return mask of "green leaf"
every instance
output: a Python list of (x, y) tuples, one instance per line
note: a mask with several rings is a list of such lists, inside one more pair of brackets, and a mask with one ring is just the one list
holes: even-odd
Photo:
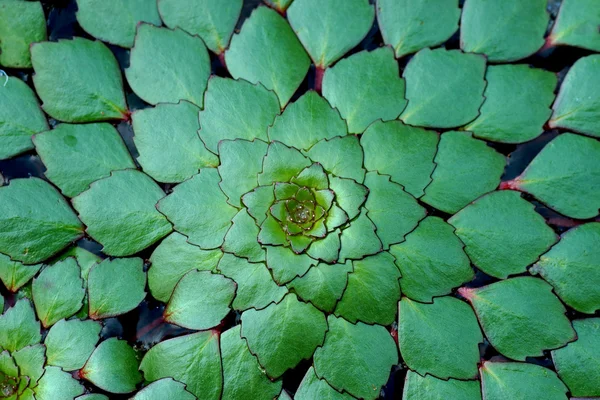
[(81, 270), (81, 276), (84, 282), (84, 284), (87, 288), (87, 281), (89, 272), (92, 267), (102, 261), (102, 259), (93, 253), (81, 247), (72, 247), (53, 260), (58, 261), (63, 260), (69, 257), (74, 257), (79, 265)]
[(273, 126), (269, 127), (268, 134), (271, 141), (279, 141), (289, 146), (304, 150), (308, 150), (323, 139), (331, 139), (337, 136), (343, 136), (347, 134), (347, 128), (338, 111), (330, 106), (328, 102), (313, 90), (309, 90), (304, 94), (295, 102), (288, 105), (283, 113), (275, 118)]
[(297, 400), (310, 400), (314, 399), (331, 400), (350, 400), (355, 398), (346, 393), (340, 393), (333, 388), (323, 379), (319, 379), (316, 375), (313, 367), (310, 367), (300, 384), (294, 398)]
[(565, 347), (552, 351), (552, 360), (561, 379), (565, 382), (573, 396), (584, 397), (589, 397), (600, 396), (600, 318), (591, 318), (589, 319), (577, 320), (573, 321), (574, 328), (577, 333), (577, 341), (570, 343)]
[(430, 183), (435, 164), (433, 162), (437, 149), (439, 138), (437, 133), (420, 128), (405, 125), (400, 121), (378, 122), (372, 124), (361, 137), (361, 144), (364, 150), (364, 166), (368, 170), (391, 176), (391, 180), (402, 185), (407, 192), (418, 198), (424, 194), (424, 188)]
[(42, 266), (42, 264), (30, 265), (25, 265), (20, 262), (11, 260), (10, 257), (0, 254), (0, 279), (8, 290), (12, 292), (15, 292), (31, 280), (35, 276)]
[(32, 289), (33, 298), (38, 317), (44, 328), (48, 328), (61, 319), (70, 317), (76, 313), (82, 306), (85, 293), (81, 276), (81, 271), (79, 266), (74, 258), (69, 258), (49, 266), (45, 267), (39, 275), (33, 280)]
[(99, 180), (93, 183), (89, 189), (72, 199), (72, 204), (87, 227), (86, 232), (103, 246), (102, 250), (105, 254), (113, 256), (125, 256), (133, 254), (148, 247), (172, 231), (172, 227), (168, 220), (155, 207), (158, 201), (165, 196), (164, 191), (149, 177), (140, 171), (128, 169), (112, 172), (110, 177)]
[(344, 390), (357, 397), (373, 400), (378, 397), (381, 387), (387, 382), (391, 367), (398, 363), (397, 347), (393, 339), (384, 327), (377, 325), (367, 325), (361, 322), (354, 324), (337, 317), (330, 315), (327, 320), (329, 326), (324, 345), (316, 350), (314, 357), (314, 367), (317, 378), (323, 378), (334, 388), (340, 391)]
[(262, 171), (262, 162), (267, 150), (267, 144), (260, 140), (247, 141), (242, 139), (236, 140), (229, 140), (225, 139), (220, 141), (219, 146), (219, 155), (220, 163), (218, 170), (222, 180), (219, 185), (221, 189), (229, 199), (229, 203), (236, 207), (241, 206), (241, 199), (243, 195), (258, 186), (257, 174)]
[(570, 69), (561, 85), (559, 93), (552, 107), (553, 111), (552, 117), (548, 124), (552, 128), (561, 128), (583, 133), (600, 138), (600, 94), (595, 89), (600, 83), (600, 55), (591, 55), (577, 60)]
[(321, 164), (329, 174), (333, 174), (340, 178), (350, 178), (362, 184), (365, 174), (363, 166), (363, 150), (360, 145), (358, 137), (351, 135), (347, 136), (337, 137), (322, 140), (315, 144), (306, 154), (310, 159)]
[(238, 325), (224, 332), (221, 338), (221, 350), (223, 361), (223, 373), (224, 381), (222, 398), (231, 400), (244, 399), (273, 399), (281, 392), (282, 384), (281, 380), (272, 382), (262, 369), (256, 358), (250, 353), (246, 341), (240, 337), (240, 326)]
[(315, 260), (305, 254), (296, 254), (290, 248), (282, 247), (266, 246), (266, 262), (267, 266), (271, 271), (274, 281), (281, 285), (289, 282), (298, 276), (302, 276), (308, 271), (311, 266), (316, 264)]
[(139, 363), (134, 350), (128, 345), (126, 341), (115, 338), (110, 338), (100, 343), (87, 361), (85, 365), (79, 372), (82, 377), (100, 388), (111, 393), (130, 393), (136, 390), (136, 385), (142, 381), (142, 376), (138, 370)]
[(266, 186), (259, 186), (242, 196), (242, 203), (247, 208), (248, 212), (256, 221), (259, 225), (266, 219), (269, 209), (275, 198), (273, 186), (270, 185)]
[(241, 209), (232, 220), (232, 225), (224, 238), (224, 242), (222, 247), (223, 251), (228, 252), (247, 259), (252, 262), (259, 262), (265, 260), (265, 252), (257, 241), (259, 233), (259, 228), (256, 224), (254, 219), (249, 215), (246, 209)]
[(148, 271), (148, 282), (150, 291), (153, 297), (158, 300), (166, 303), (169, 299), (178, 281), (188, 272), (195, 269), (202, 270), (214, 271), (223, 254), (220, 249), (210, 250), (203, 250), (187, 242), (186, 237), (176, 232), (174, 232), (164, 239), (156, 248), (150, 257), (151, 268)]
[(47, 42), (32, 44), (31, 49), (32, 64), (35, 72), (33, 80), (37, 94), (43, 102), (42, 109), (52, 117), (63, 122), (89, 122), (116, 119), (124, 119), (128, 111), (123, 91), (121, 74), (117, 61), (111, 51), (101, 42), (76, 37), (71, 40), (60, 40), (56, 42)]
[(287, 370), (296, 366), (301, 360), (310, 358), (317, 347), (322, 345), (327, 327), (327, 323), (323, 314), (312, 305), (298, 301), (296, 294), (290, 293), (278, 304), (272, 304), (261, 310), (249, 309), (242, 314), (242, 327), (241, 336), (247, 340), (250, 351), (257, 357), (260, 364), (271, 378), (278, 378)]
[(82, 368), (89, 357), (92, 353), (100, 337), (100, 332), (102, 328), (101, 324), (97, 322), (88, 320), (82, 321), (75, 319), (67, 321), (63, 320), (58, 321), (49, 331), (44, 341), (46, 348), (47, 364), (60, 367), (67, 371), (73, 371)]
[(452, 289), (472, 280), (474, 276), (474, 272), (470, 265), (470, 262), (463, 249), (464, 245), (454, 234), (454, 228), (438, 217), (428, 217), (421, 221), (415, 230), (408, 234), (405, 241), (390, 247), (390, 252), (396, 259), (396, 263), (401, 273), (400, 286), (404, 295), (416, 301), (431, 303), (433, 297), (450, 294)]
[(409, 370), (405, 378), (403, 394), (403, 399), (408, 400), (435, 400), (450, 399), (473, 400), (481, 400), (482, 398), (479, 381), (464, 381), (452, 379), (446, 380), (441, 380), (429, 375), (423, 377), (417, 373)]
[[(363, 212), (351, 223), (349, 227), (342, 231), (340, 239), (341, 243), (339, 257), (340, 262), (343, 262), (347, 259), (360, 259), (366, 256), (379, 253), (384, 248), (376, 232), (377, 228), (368, 217), (366, 212), (363, 208)], [(336, 235), (333, 231), (329, 236)]]
[(520, 143), (528, 141), (540, 135), (544, 130), (543, 126), (548, 120), (551, 114), (550, 106), (554, 100), (555, 96), (554, 91), (557, 86), (557, 78), (556, 74), (540, 69), (531, 68), (527, 65), (500, 65), (488, 67), (485, 78), (487, 83), (484, 93), (485, 100), (477, 118), (467, 125), (464, 129), (472, 132), (478, 137), (488, 140), (505, 143)]
[(83, 386), (74, 378), (69, 373), (62, 371), (59, 367), (51, 366), (47, 366), (43, 375), (38, 384), (33, 390), (34, 391), (36, 400), (72, 400), (76, 397), (83, 394), (85, 390)]
[(310, 60), (299, 41), (285, 19), (275, 11), (265, 7), (258, 7), (244, 23), (240, 32), (233, 36), (229, 49), (225, 54), (225, 60), (230, 73), (234, 79), (241, 78), (253, 83), (262, 83), (266, 88), (274, 91), (279, 98), (279, 102), (282, 107), (286, 105), (304, 78), (310, 66)]
[(548, 40), (552, 45), (566, 45), (575, 46), (596, 51), (600, 51), (600, 38), (598, 35), (598, 27), (600, 20), (600, 4), (593, 0), (574, 1), (570, 0), (563, 0), (556, 20)]
[(395, 120), (405, 108), (407, 103), (404, 98), (405, 90), (405, 82), (400, 76), (399, 68), (391, 48), (385, 47), (370, 52), (363, 51), (342, 60), (333, 67), (326, 70), (323, 78), (322, 87), (324, 97), (329, 101), (331, 105), (339, 110), (341, 115), (346, 121), (350, 133), (362, 133), (373, 122), (379, 119), (386, 120)]
[(521, 399), (567, 400), (566, 394), (567, 389), (554, 372), (538, 365), (522, 363), (508, 362), (497, 362), (485, 361), (481, 368), (481, 383), (484, 400)]
[(557, 236), (546, 224), (542, 216), (536, 213), (532, 204), (521, 198), (520, 193), (513, 191), (496, 191), (481, 197), (450, 218), (448, 222), (455, 227), (455, 234), (466, 244), (465, 251), (473, 263), (486, 274), (502, 279), (514, 274), (525, 272), (527, 266), (535, 262), (539, 256), (551, 247), (557, 240)]
[(354, 219), (359, 214), (361, 207), (367, 198), (368, 193), (368, 189), (364, 186), (351, 179), (346, 179), (330, 176), (330, 187), (336, 194), (336, 202), (346, 213), (349, 219)]
[(219, 349), (219, 337), (216, 331), (207, 331), (178, 337), (160, 342), (149, 350), (145, 355), (140, 366), (146, 380), (151, 382), (162, 378), (169, 377), (186, 384), (188, 390), (200, 399), (220, 399), (223, 382), (221, 360)]
[(136, 308), (145, 297), (146, 275), (143, 269), (143, 261), (140, 257), (133, 258), (123, 258), (107, 259), (92, 268), (89, 273), (88, 280), (89, 310), (90, 318), (99, 319), (121, 315)]
[(311, 161), (298, 150), (287, 146), (279, 142), (270, 142), (267, 153), (263, 160), (263, 170), (258, 176), (258, 181), (260, 185), (269, 185), (276, 182), (288, 182), (305, 168), (311, 165)]
[(287, 9), (287, 17), (292, 28), (311, 57), (317, 68), (324, 68), (328, 67), (361, 42), (367, 34), (373, 24), (375, 12), (373, 7), (368, 0), (335, 0), (324, 2), (316, 0), (297, 0)]
[(600, 166), (596, 161), (600, 156), (600, 144), (597, 140), (569, 133), (565, 133), (558, 136), (545, 146), (540, 153), (536, 156), (523, 173), (508, 184), (510, 188), (514, 188), (531, 194), (551, 208), (566, 216), (581, 219), (592, 218), (599, 214), (600, 206), (600, 193), (597, 189), (600, 184)]
[(33, 387), (37, 385), (37, 383), (44, 373), (44, 365), (46, 361), (45, 351), (46, 349), (43, 345), (39, 344), (25, 347), (13, 353), (14, 360), (19, 369), (19, 374), (22, 378), (25, 376), (29, 378), (29, 387)]
[(13, 352), (21, 349), (27, 346), (36, 344), (41, 341), (40, 327), (40, 323), (36, 320), (34, 311), (28, 299), (21, 299), (16, 302), (14, 306), (6, 310), (0, 317), (0, 348)]
[[(237, 286), (235, 296), (232, 305), (233, 309), (241, 311), (251, 308), (260, 309), (265, 307), (270, 304), (279, 302), (287, 292), (285, 288), (277, 285), (274, 281), (264, 263), (251, 263), (244, 259), (236, 257), (230, 254), (224, 254), (218, 265), (218, 271), (225, 276), (234, 280)], [(269, 249), (280, 249), (273, 247), (269, 247)], [(286, 269), (291, 266), (285, 265)]]
[(426, 212), (424, 208), (420, 206), (414, 198), (403, 190), (402, 186), (391, 181), (389, 176), (380, 175), (375, 172), (370, 172), (366, 174), (365, 184), (369, 190), (369, 195), (365, 204), (367, 211), (367, 215), (373, 222), (377, 228), (377, 234), (386, 250), (392, 244), (402, 242), (406, 234), (414, 229), (417, 225), (419, 221), (425, 218)]
[(155, 0), (135, 0), (131, 1), (115, 0), (102, 1), (92, 0), (77, 0), (77, 6), (78, 10), (76, 14), (77, 20), (80, 25), (86, 32), (102, 41), (128, 48), (133, 47), (137, 24), (144, 22), (150, 23), (156, 25), (161, 25), (161, 20)]
[(173, 222), (175, 230), (187, 236), (190, 243), (195, 244), (204, 249), (213, 249), (222, 245), (224, 237), (231, 225), (231, 220), (238, 211), (228, 204), (226, 197), (219, 187), (220, 178), (216, 169), (204, 168), (197, 175), (175, 187), (172, 193), (159, 202), (157, 208)]
[(534, 357), (541, 356), (544, 350), (556, 349), (563, 346), (576, 338), (576, 334), (565, 314), (566, 310), (560, 301), (552, 292), (552, 287), (541, 279), (530, 277), (518, 277), (494, 283), (480, 288), (471, 289), (463, 288), (459, 289), (459, 293), (471, 302), (486, 336), (491, 344), (498, 352), (514, 360), (523, 360), (527, 357)]
[(504, 170), (506, 163), (505, 157), (486, 144), (486, 142), (473, 138), (470, 132), (464, 132), (450, 131), (441, 135), (437, 153), (434, 160), (436, 166), (431, 177), (432, 181), (426, 188), (422, 201), (444, 212), (454, 214), (480, 196), (497, 188)]
[(8, 186), (0, 186), (0, 224), (3, 228), (0, 232), (0, 252), (10, 256), (13, 260), (31, 264), (38, 263), (56, 254), (70, 243), (81, 237), (83, 233), (83, 226), (68, 204), (55, 188), (46, 182), (36, 177), (26, 179), (13, 179)]
[(140, 390), (131, 400), (162, 400), (166, 399), (181, 400), (196, 400), (195, 396), (185, 390), (185, 386), (183, 383), (176, 381), (171, 378), (163, 378), (152, 383)]
[(396, 314), (398, 302), (400, 298), (400, 288), (399, 283), (400, 273), (394, 262), (394, 257), (385, 251), (376, 255), (359, 260), (353, 262), (353, 271), (348, 276), (348, 283), (335, 309), (335, 315), (344, 318), (353, 323), (359, 321), (371, 324), (390, 325), (394, 322)]
[(231, 306), (236, 290), (236, 285), (233, 280), (218, 274), (214, 274), (209, 271), (191, 271), (182, 277), (175, 288), (163, 315), (166, 322), (178, 325), (189, 329), (204, 330), (217, 326), (231, 310)]
[(292, 280), (286, 285), (295, 292), (299, 298), (312, 304), (324, 312), (331, 313), (344, 292), (346, 288), (348, 280), (348, 273), (353, 271), (352, 262), (348, 260), (345, 264), (336, 264), (320, 263), (312, 267), (303, 275)]
[[(206, 147), (215, 154), (219, 152), (219, 142), (226, 139), (245, 139), (251, 141), (257, 138), (267, 142), (267, 128), (272, 125), (275, 118), (280, 112), (278, 100), (274, 92), (267, 90), (262, 84), (252, 84), (244, 80), (236, 80), (214, 76), (209, 80), (205, 98), (205, 105), (199, 116), (201, 129), (199, 134)], [(229, 150), (230, 143), (225, 150)]]
[(403, 76), (406, 81), (406, 97), (409, 103), (400, 118), (405, 124), (439, 128), (451, 128), (463, 125), (475, 119), (484, 100), (483, 95), (485, 84), (484, 76), (486, 67), (486, 59), (479, 55), (464, 53), (457, 50), (436, 49), (432, 50), (425, 48), (418, 52), (410, 61), (404, 71)]
[(241, 12), (243, 1), (237, 0), (222, 2), (218, 0), (159, 0), (158, 7), (161, 16), (165, 24), (170, 28), (180, 28), (193, 35), (198, 35), (206, 44), (209, 49), (218, 54), (222, 53), (228, 46), (231, 37)]
[(546, 253), (540, 257), (539, 261), (530, 269), (531, 273), (538, 274), (553, 286), (555, 292), (566, 304), (580, 312), (591, 314), (600, 309), (600, 250), (596, 245), (600, 240), (600, 223), (592, 222), (574, 228), (563, 234), (559, 242)]
[(30, 45), (33, 43), (47, 40), (46, 22), (43, 8), (41, 3), (37, 1), (28, 2), (13, 0), (3, 0), (0, 12), (0, 65), (11, 68), (31, 68), (30, 49)]
[[(34, 134), (48, 129), (48, 125), (35, 94), (26, 83), (19, 79), (10, 76), (0, 92), (0, 101), (3, 105), (0, 109), (0, 160), (9, 158), (34, 148), (31, 138)], [(21, 1), (14, 1), (21, 4), (31, 4)], [(7, 4), (5, 0), (3, 4)]]
[(186, 101), (181, 101), (177, 104), (159, 104), (155, 107), (139, 110), (132, 114), (132, 123), (135, 135), (134, 141), (139, 154), (138, 161), (145, 172), (159, 182), (181, 182), (198, 173), (199, 169), (205, 167), (215, 167), (219, 162), (217, 157), (206, 149), (200, 139), (197, 132), (199, 128), (198, 115), (200, 108)]
[(483, 342), (483, 337), (474, 312), (468, 304), (450, 296), (434, 298), (432, 304), (425, 304), (416, 302), (404, 297), (399, 306), (398, 337), (401, 354), (408, 367), (422, 375), (429, 374), (442, 379), (454, 378), (459, 379), (473, 379), (477, 377), (477, 370), (480, 357), (478, 344)]
[(136, 95), (146, 102), (154, 105), (162, 102), (177, 103), (181, 100), (186, 100), (200, 107), (203, 105), (203, 96), (210, 73), (210, 60), (209, 55), (203, 42), (199, 37), (193, 36), (179, 29), (173, 30), (158, 27), (148, 24), (140, 24), (137, 29), (134, 46), (131, 51), (130, 65), (125, 71), (125, 75), (129, 84)]
[(377, 19), (383, 38), (384, 43), (393, 47), (396, 57), (399, 58), (427, 47), (435, 47), (447, 41), (458, 29), (458, 22), (460, 15), (459, 0), (411, 0), (400, 3), (394, 0), (377, 0)]
[(115, 128), (106, 123), (77, 125), (61, 124), (54, 129), (35, 135), (33, 139), (38, 153), (47, 169), (45, 176), (59, 188), (66, 197), (74, 197), (87, 189), (92, 182), (109, 176), (112, 171), (136, 167), (121, 137)]
[(529, 56), (533, 54), (544, 45), (544, 35), (548, 25), (549, 15), (546, 10), (547, 0), (532, 0), (528, 1), (508, 0), (498, 2), (482, 0), (467, 0), (463, 8), (460, 39), (461, 47), (465, 52), (485, 54), (488, 60), (492, 62), (504, 62), (515, 61)]

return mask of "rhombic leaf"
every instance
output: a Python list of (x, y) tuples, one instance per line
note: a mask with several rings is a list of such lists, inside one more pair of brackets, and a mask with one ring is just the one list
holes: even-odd
[(429, 375), (423, 377), (417, 373), (409, 370), (405, 378), (403, 394), (402, 395), (404, 400), (435, 400), (450, 399), (473, 400), (481, 400), (482, 398), (479, 381), (467, 381), (452, 379), (446, 380), (442, 380)]
[(543, 355), (543, 351), (561, 347), (576, 338), (575, 332), (565, 314), (566, 310), (560, 301), (552, 292), (552, 287), (541, 279), (530, 277), (518, 277), (494, 283), (480, 288), (471, 289), (463, 288), (459, 289), (459, 293), (469, 300), (474, 308), (484, 332), (489, 341), (496, 350), (507, 357), (516, 360), (523, 360), (527, 357), (535, 357)]
[(163, 378), (152, 383), (140, 390), (132, 400), (161, 400), (165, 399), (182, 400), (194, 400), (197, 398), (185, 390), (185, 386), (183, 383), (176, 381), (171, 378)]
[(63, 371), (59, 367), (51, 366), (47, 366), (43, 375), (34, 389), (35, 397), (31, 397), (36, 400), (70, 400), (84, 393), (85, 389), (79, 382), (68, 373)]
[(6, 288), (11, 292), (15, 292), (31, 280), (35, 276), (42, 266), (42, 264), (30, 265), (26, 265), (20, 262), (11, 260), (10, 257), (0, 254), (0, 279)]
[(62, 124), (51, 130), (35, 135), (34, 140), (36, 149), (47, 169), (45, 176), (59, 188), (66, 197), (74, 197), (88, 188), (91, 183), (99, 179), (109, 176), (112, 171), (136, 167), (117, 130), (107, 123), (99, 123), (97, 124), (84, 124), (80, 125)]
[(334, 400), (350, 400), (355, 398), (346, 393), (341, 393), (333, 388), (323, 379), (319, 379), (314, 372), (314, 368), (310, 367), (299, 386), (294, 398), (297, 400), (309, 400), (313, 399)]
[(574, 228), (563, 234), (559, 242), (546, 253), (540, 257), (539, 261), (530, 269), (530, 273), (537, 273), (554, 287), (556, 294), (569, 306), (580, 312), (592, 314), (600, 308), (600, 249), (596, 245), (600, 240), (600, 223), (592, 222)]
[(83, 235), (83, 226), (77, 217), (62, 196), (49, 183), (37, 178), (11, 180), (10, 185), (0, 187), (0, 224), (2, 228), (0, 232), (0, 251), (15, 260), (30, 264), (39, 263), (54, 255), (71, 243)]
[(142, 22), (147, 22), (156, 25), (161, 25), (161, 21), (155, 0), (131, 0), (127, 1), (119, 0), (77, 0), (78, 11), (76, 12), (77, 20), (83, 29), (91, 35), (106, 42), (129, 48), (133, 46), (137, 25)]
[(89, 357), (92, 353), (99, 339), (99, 335), (102, 327), (98, 322), (88, 320), (82, 321), (75, 319), (70, 320), (60, 320), (50, 329), (44, 341), (46, 349), (47, 364), (60, 367), (66, 371), (72, 371), (82, 368)]
[[(370, 124), (378, 119), (387, 120), (395, 120), (406, 106), (406, 102), (404, 98), (405, 86), (404, 80), (400, 76), (399, 68), (393, 56), (393, 51), (389, 48), (385, 47), (369, 52), (363, 51), (342, 60), (333, 67), (326, 70), (323, 78), (322, 87), (324, 97), (329, 101), (331, 105), (339, 110), (341, 115), (347, 121), (349, 133), (362, 133)], [(361, 81), (360, 85), (354, 84)]]
[(448, 222), (456, 228), (455, 233), (466, 245), (465, 250), (473, 264), (489, 275), (503, 279), (511, 275), (525, 272), (527, 266), (536, 261), (538, 257), (553, 245), (557, 240), (556, 234), (547, 226), (542, 216), (535, 212), (532, 204), (521, 198), (519, 193), (514, 191), (496, 191), (481, 197), (450, 218)]
[(188, 272), (195, 269), (213, 271), (223, 254), (220, 249), (210, 250), (203, 250), (198, 247), (187, 242), (186, 237), (176, 232), (174, 232), (164, 239), (156, 248), (150, 257), (151, 266), (148, 272), (148, 281), (150, 292), (154, 298), (166, 303), (170, 298), (174, 288), (179, 280)]
[(456, 32), (460, 15), (459, 0), (411, 0), (400, 2), (393, 0), (378, 0), (376, 4), (377, 10), (377, 18), (384, 42), (393, 47), (396, 57), (399, 58), (427, 47), (434, 47), (446, 41)]
[(16, 302), (14, 306), (6, 310), (0, 317), (0, 348), (13, 352), (20, 350), (26, 346), (33, 345), (40, 342), (41, 338), (39, 322), (36, 320), (34, 311), (28, 299), (21, 299)]
[(522, 363), (508, 362), (497, 362), (485, 361), (480, 369), (482, 384), (483, 400), (523, 399), (521, 400), (540, 398), (551, 400), (567, 400), (566, 393), (567, 389), (554, 372), (538, 365)]
[(470, 262), (463, 249), (464, 245), (453, 233), (454, 229), (440, 218), (436, 217), (428, 217), (421, 221), (416, 229), (408, 234), (405, 241), (390, 247), (390, 252), (396, 259), (396, 263), (401, 273), (400, 285), (403, 295), (417, 301), (430, 303), (433, 297), (449, 294), (453, 288), (457, 287), (473, 279), (474, 275)]
[(85, 293), (81, 276), (81, 271), (79, 266), (74, 258), (69, 258), (46, 267), (42, 271), (33, 281), (32, 290), (33, 299), (39, 320), (46, 329), (61, 319), (70, 317), (74, 314), (82, 307), (82, 303)]
[(209, 271), (191, 271), (182, 277), (175, 288), (172, 296), (164, 312), (165, 321), (190, 329), (203, 330), (217, 326), (221, 321), (231, 310), (230, 306), (235, 295), (236, 287), (234, 281), (218, 274), (214, 274)]
[(590, 55), (590, 56), (579, 59), (570, 69), (562, 84), (558, 95), (552, 107), (553, 111), (552, 117), (548, 125), (553, 128), (563, 128), (590, 135), (600, 137), (600, 122), (599, 115), (600, 95), (595, 89), (600, 83), (600, 55)]
[[(102, 42), (89, 40), (75, 37), (71, 40), (61, 40), (57, 42), (43, 42), (32, 45), (31, 50), (32, 63), (35, 72), (33, 80), (37, 93), (43, 102), (42, 109), (52, 117), (63, 122), (89, 122), (125, 118), (127, 111), (122, 85), (122, 79), (117, 61), (111, 52)], [(71, 90), (74, 86), (78, 90)]]
[(222, 53), (228, 46), (229, 42), (242, 8), (243, 0), (233, 0), (225, 2), (217, 0), (158, 0), (158, 9), (163, 21), (171, 29), (180, 28), (193, 35), (198, 35), (206, 44), (209, 49), (218, 54)]
[(178, 337), (160, 342), (149, 350), (145, 355), (140, 365), (140, 369), (144, 374), (146, 380), (152, 382), (166, 377), (170, 377), (185, 384), (188, 391), (201, 399), (219, 400), (221, 394), (223, 382), (221, 360), (219, 349), (219, 336), (216, 331), (207, 331)]
[(221, 352), (223, 359), (223, 373), (224, 381), (222, 398), (234, 400), (239, 399), (272, 399), (281, 392), (282, 384), (281, 380), (272, 382), (265, 373), (255, 357), (250, 353), (246, 342), (240, 335), (240, 326), (237, 326), (224, 332), (221, 338)]
[(92, 268), (89, 273), (88, 280), (89, 314), (92, 319), (99, 319), (116, 316), (127, 312), (137, 307), (145, 297), (146, 274), (143, 270), (143, 259), (135, 258), (107, 259)]
[(558, 136), (545, 146), (520, 176), (507, 183), (508, 187), (523, 191), (531, 194), (550, 207), (564, 215), (575, 218), (583, 219), (595, 217), (600, 211), (600, 166), (597, 161), (600, 157), (600, 142), (597, 140), (569, 133), (565, 133)]
[(425, 196), (422, 197), (422, 201), (440, 210), (450, 213), (455, 213), (480, 196), (497, 188), (504, 170), (506, 163), (505, 157), (497, 152), (483, 141), (474, 139), (470, 132), (462, 132), (452, 131), (442, 134), (434, 161), (436, 165), (435, 169), (431, 177), (432, 181), (425, 189)]
[(30, 44), (45, 40), (47, 37), (44, 11), (40, 2), (34, 1), (27, 2), (16, 0), (3, 0), (0, 10), (0, 65), (11, 68), (31, 68), (30, 49)]
[(485, 54), (490, 62), (505, 62), (518, 60), (529, 56), (537, 51), (544, 43), (544, 34), (548, 25), (549, 16), (546, 10), (547, 0), (531, 0), (527, 1), (515, 0), (494, 1), (480, 0), (468, 0), (464, 3), (461, 24), (461, 49), (467, 52)]
[(301, 360), (310, 358), (317, 347), (323, 344), (327, 325), (324, 314), (313, 306), (299, 301), (294, 293), (290, 293), (284, 297), (280, 303), (271, 305), (261, 310), (249, 309), (242, 314), (241, 335), (247, 340), (250, 351), (257, 356), (259, 362), (270, 378), (278, 378), (287, 370), (296, 366)]
[(156, 104), (162, 102), (176, 103), (182, 100), (186, 100), (202, 108), (203, 103), (203, 96), (210, 73), (210, 60), (205, 45), (199, 37), (193, 36), (179, 29), (173, 30), (158, 27), (148, 24), (140, 24), (137, 29), (134, 47), (131, 51), (130, 66), (125, 71), (126, 78), (133, 91), (143, 100), (151, 104)]
[(367, 325), (360, 322), (353, 324), (343, 319), (331, 315), (326, 319), (329, 326), (323, 346), (317, 349), (314, 356), (314, 368), (317, 377), (325, 379), (332, 387), (340, 391), (344, 390), (356, 397), (367, 399), (376, 399), (379, 395), (380, 389), (387, 380), (392, 366), (398, 363), (397, 347), (390, 335), (384, 327), (377, 325)]
[(19, 375), (29, 377), (30, 382), (29, 387), (36, 385), (38, 381), (44, 373), (44, 366), (46, 359), (44, 346), (40, 344), (25, 347), (17, 351), (12, 354), (16, 365), (19, 369)]
[(127, 256), (144, 249), (171, 232), (172, 228), (171, 224), (156, 208), (157, 202), (165, 196), (164, 192), (151, 178), (139, 171), (130, 169), (111, 172), (111, 176), (94, 182), (89, 189), (72, 199), (72, 204), (87, 227), (87, 233), (93, 238), (103, 245), (103, 252), (108, 255), (115, 256)]
[(132, 392), (136, 389), (136, 385), (142, 381), (142, 375), (138, 370), (139, 362), (133, 349), (128, 345), (126, 341), (115, 338), (111, 338), (102, 342), (93, 352), (83, 368), (78, 372), (82, 377), (91, 382), (98, 387), (111, 393), (128, 393)]
[(282, 107), (286, 105), (304, 78), (309, 68), (310, 60), (296, 36), (286, 20), (275, 11), (263, 6), (254, 10), (252, 14), (245, 22), (240, 32), (233, 36), (229, 49), (225, 54), (225, 60), (230, 73), (234, 79), (241, 78), (253, 83), (262, 83), (266, 88), (274, 91), (279, 98), (279, 102)]
[(549, 108), (555, 97), (554, 93), (557, 83), (557, 76), (551, 72), (532, 68), (526, 65), (501, 65), (497, 66), (489, 66), (485, 77), (487, 84), (484, 93), (485, 100), (481, 108), (479, 116), (464, 128), (473, 132), (477, 137), (497, 142), (512, 143), (520, 143), (533, 139), (543, 132), (543, 126), (549, 119), (551, 112)]
[[(37, 99), (33, 91), (21, 80), (11, 76), (0, 91), (0, 103), (3, 105), (0, 108), (0, 160), (12, 157), (33, 148), (31, 138), (34, 134), (48, 129), (46, 118), (41, 110)], [(20, 4), (29, 4), (22, 1), (14, 1)]]
[(199, 128), (198, 117), (199, 108), (193, 104), (186, 101), (181, 101), (177, 104), (160, 104), (155, 107), (137, 111), (132, 114), (132, 123), (135, 134), (134, 141), (139, 154), (138, 161), (145, 172), (159, 182), (181, 182), (198, 173), (199, 169), (206, 167), (215, 167), (218, 163), (218, 158), (206, 149), (200, 139), (197, 132)]
[(565, 347), (552, 351), (552, 358), (557, 370), (559, 377), (565, 382), (573, 396), (584, 397), (591, 397), (600, 396), (600, 318), (592, 318), (588, 319), (578, 320), (573, 321), (574, 328), (577, 333), (577, 340), (569, 344)]
[[(313, 161), (320, 163), (327, 172), (334, 175), (338, 178), (348, 178), (361, 183), (364, 181), (365, 171), (363, 167), (363, 150), (357, 137), (353, 135), (339, 136), (329, 139), (325, 139), (320, 141), (313, 146), (305, 154)], [(342, 193), (345, 189), (339, 188), (337, 199), (338, 204), (347, 199), (349, 193)], [(336, 185), (334, 176), (329, 175), (328, 177), (331, 190)]]
[(287, 9), (287, 17), (292, 28), (306, 49), (317, 68), (325, 68), (332, 64), (353, 48), (366, 36), (372, 25), (374, 18), (374, 10), (367, 0), (334, 0), (323, 2), (316, 0), (297, 0)]
[(593, 0), (582, 0), (578, 1), (568, 0), (563, 0), (557, 17), (548, 40), (555, 45), (567, 45), (580, 47), (591, 50), (600, 51), (600, 37), (597, 29), (600, 19), (600, 4)]
[(479, 361), (479, 351), (478, 344), (483, 342), (483, 337), (474, 313), (468, 304), (452, 297), (447, 296), (433, 299), (433, 304), (425, 304), (412, 301), (407, 298), (403, 298), (399, 306), (398, 335), (399, 345), (402, 356), (408, 367), (422, 375), (429, 374), (442, 379), (452, 378), (463, 379), (474, 379), (477, 375), (477, 365)]
[(486, 62), (485, 57), (456, 50), (437, 49), (433, 50), (426, 48), (417, 53), (411, 60), (404, 70), (403, 76), (406, 81), (406, 97), (409, 103), (399, 118), (406, 124), (437, 128), (451, 128), (463, 125), (473, 120), (478, 116), (480, 107), (484, 100), (483, 93), (485, 86), (484, 78)]

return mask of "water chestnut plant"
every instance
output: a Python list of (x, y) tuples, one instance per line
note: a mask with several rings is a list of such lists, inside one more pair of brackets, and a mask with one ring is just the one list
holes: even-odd
[(0, 399), (21, 400), (219, 400), (254, 399), (559, 400), (600, 397), (600, 57), (600, 4), (596, 1), (490, 0), (243, 0), (74, 0), (65, 2), (0, 0), (0, 141)]

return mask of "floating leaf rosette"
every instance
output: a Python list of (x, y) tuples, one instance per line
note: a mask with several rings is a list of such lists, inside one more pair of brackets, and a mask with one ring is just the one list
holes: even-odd
[[(0, 160), (0, 228), (0, 400), (98, 400), (126, 396), (135, 400), (356, 399), (400, 398), (411, 400), (567, 399), (567, 395), (600, 397), (598, 384), (600, 281), (600, 185), (598, 125), (598, 55), (585, 55), (573, 65), (558, 90), (556, 74), (523, 64), (489, 65), (520, 60), (542, 48), (548, 19), (544, 1), (426, 0), (270, 0), (255, 8), (245, 1), (195, 0), (77, 1), (76, 20), (87, 36), (48, 41), (40, 23), (42, 2), (0, 1), (0, 65), (33, 69), (10, 70), (4, 86), (0, 75)], [(591, 38), (597, 5), (584, 0), (585, 15), (566, 0), (546, 43), (597, 49), (598, 38)], [(8, 168), (17, 158), (44, 164), (32, 178)], [(513, 156), (530, 147), (537, 152), (514, 174)], [(379, 25), (383, 47), (373, 46)]]

